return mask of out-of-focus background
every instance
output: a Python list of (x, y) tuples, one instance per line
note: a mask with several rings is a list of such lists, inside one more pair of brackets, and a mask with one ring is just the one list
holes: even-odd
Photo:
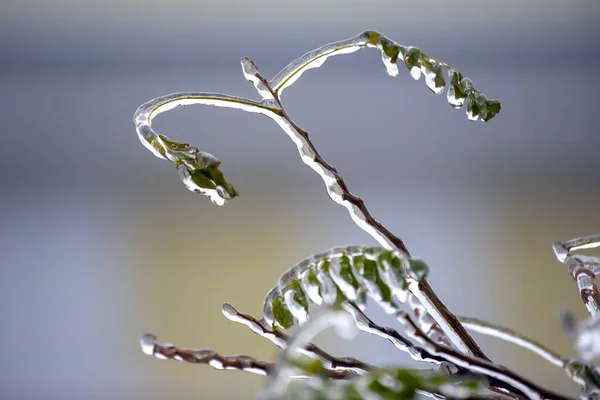
[[(202, 107), (181, 108), (156, 118), (156, 129), (175, 139), (189, 141), (223, 160), (223, 170), (242, 195), (222, 208), (185, 190), (172, 167), (144, 150), (136, 136), (131, 116), (139, 104), (163, 94), (188, 90), (221, 92), (255, 98), (254, 88), (242, 78), (239, 57), (252, 56), (264, 75), (271, 77), (296, 56), (324, 44), (374, 28), (405, 45), (414, 45), (460, 69), (483, 92), (504, 102), (502, 113), (488, 124), (474, 123), (403, 71), (395, 81), (387, 76), (374, 49), (331, 59), (321, 69), (309, 71), (283, 96), (290, 115), (309, 132), (325, 158), (339, 169), (353, 192), (363, 197), (376, 218), (405, 240), (413, 254), (423, 257), (432, 269), (430, 283), (455, 314), (485, 318), (511, 327), (567, 355), (574, 353), (558, 322), (561, 310), (572, 310), (580, 319), (586, 315), (573, 282), (552, 254), (551, 242), (600, 232), (600, 135), (596, 122), (600, 58), (600, 5), (597, 1), (519, 0), (499, 2), (461, 1), (244, 1), (4, 0), (0, 8), (0, 239), (3, 247), (0, 268), (0, 397), (4, 399), (133, 399), (251, 399), (264, 380), (260, 377), (144, 357), (137, 340), (146, 330), (184, 347), (211, 347), (224, 354), (246, 353), (268, 360), (276, 355), (274, 348), (240, 325), (226, 321), (219, 306), (227, 300), (243, 311), (259, 316), (264, 295), (284, 270), (308, 255), (340, 244), (376, 244), (353, 224), (344, 210), (329, 200), (318, 176), (302, 164), (291, 141), (268, 119), (231, 110)], [(558, 391), (577, 394), (563, 372), (521, 349), (475, 335), (491, 357)], [(327, 334), (318, 341), (333, 352), (383, 364), (408, 364), (407, 355), (392, 351), (391, 344), (363, 335), (353, 342), (340, 341)], [(369, 313), (380, 323), (396, 326), (393, 319), (372, 306)]]

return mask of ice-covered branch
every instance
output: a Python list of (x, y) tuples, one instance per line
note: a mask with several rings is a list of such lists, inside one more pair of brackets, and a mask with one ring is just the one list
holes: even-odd
[(423, 350), (433, 356), (439, 357), (459, 367), (475, 373), (479, 373), (487, 377), (492, 385), (506, 389), (507, 388), (493, 382), (501, 382), (511, 387), (511, 392), (521, 392), (530, 399), (570, 399), (568, 397), (555, 393), (536, 384), (517, 374), (506, 367), (460, 353), (452, 349), (436, 343), (431, 340), (406, 313), (400, 313), (398, 316), (399, 321), (404, 325), (407, 335), (415, 340), (422, 346)]
[[(265, 327), (263, 322), (259, 321), (250, 315), (238, 312), (232, 305), (225, 303), (222, 308), (223, 314), (230, 320), (245, 325), (258, 335), (272, 342), (278, 347), (283, 349), (287, 347), (290, 338), (280, 330), (276, 329), (272, 330)], [(306, 347), (296, 350), (299, 352), (311, 358), (321, 360), (325, 368), (335, 370), (346, 370), (358, 373), (363, 373), (374, 368), (372, 366), (357, 359), (346, 357), (342, 358), (334, 357), (324, 351), (310, 342)]]
[[(151, 126), (152, 118), (159, 113), (180, 105), (205, 104), (237, 108), (247, 111), (260, 113), (273, 119), (289, 136), (296, 144), (302, 160), (322, 177), (331, 199), (346, 208), (357, 225), (370, 234), (387, 249), (399, 251), (402, 257), (409, 257), (409, 252), (403, 242), (372, 217), (361, 199), (352, 194), (337, 171), (322, 158), (310, 140), (307, 133), (294, 123), (285, 111), (279, 97), (279, 92), (298, 78), (305, 69), (319, 66), (328, 56), (354, 51), (361, 47), (375, 47), (381, 50), (383, 60), (389, 73), (394, 77), (397, 73), (397, 62), (400, 56), (414, 78), (418, 79), (425, 71), (427, 85), (436, 93), (441, 93), (446, 83), (440, 68), (449, 66), (415, 48), (402, 46), (373, 31), (367, 31), (349, 41), (344, 41), (315, 50), (289, 65), (270, 83), (259, 72), (253, 61), (248, 58), (241, 59), (245, 77), (252, 82), (264, 101), (260, 102), (229, 96), (205, 93), (181, 93), (160, 97), (141, 106), (133, 117), (140, 140), (157, 157), (167, 159), (177, 167), (181, 178), (188, 189), (209, 196), (214, 203), (221, 205), (236, 195), (236, 191), (218, 168), (220, 162), (211, 155), (184, 143), (175, 142), (155, 132)], [(452, 342), (462, 351), (483, 358), (487, 358), (455, 317), (439, 299), (425, 280), (418, 280), (410, 275), (408, 288)], [(468, 99), (467, 112), (471, 119), (490, 120), (500, 109), (500, 102), (490, 100), (474, 89), (470, 81), (455, 70), (450, 70), (449, 102), (459, 108)], [(445, 335), (437, 335), (442, 339)]]
[(568, 360), (538, 343), (521, 335), (510, 329), (489, 322), (474, 318), (466, 317), (458, 317), (460, 321), (468, 330), (501, 339), (532, 351), (552, 364), (564, 369)]
[(487, 121), (495, 116), (501, 110), (501, 103), (496, 100), (488, 100), (486, 96), (473, 87), (471, 80), (465, 77), (459, 72), (446, 63), (424, 53), (415, 47), (402, 45), (375, 31), (365, 31), (355, 37), (325, 45), (309, 52), (292, 62), (274, 77), (269, 83), (275, 94), (280, 96), (283, 90), (294, 83), (306, 70), (320, 67), (331, 56), (353, 53), (363, 48), (371, 47), (380, 50), (382, 60), (388, 74), (393, 78), (399, 74), (398, 63), (405, 65), (412, 77), (417, 81), (424, 74), (426, 84), (433, 93), (440, 94), (446, 89), (446, 79), (443, 73), (443, 69), (447, 69), (450, 82), (447, 98), (450, 105), (455, 108), (461, 108), (466, 100), (467, 104), (467, 115), (469, 119)]
[[(362, 313), (357, 307), (348, 303), (343, 303), (343, 309), (327, 307), (311, 314), (312, 318), (304, 324), (288, 344), (287, 348), (281, 353), (275, 369), (263, 394), (265, 399), (293, 399), (300, 389), (300, 398), (314, 398), (311, 394), (319, 398), (338, 398), (342, 399), (357, 398), (413, 398), (419, 393), (439, 398), (468, 398), (472, 395), (485, 392), (485, 388), (475, 376), (454, 376), (438, 371), (430, 371), (384, 368), (373, 369), (362, 375), (357, 375), (343, 384), (336, 384), (323, 377), (324, 369), (319, 360), (307, 363), (297, 358), (298, 351), (306, 348), (314, 337), (328, 327), (335, 327), (339, 336), (353, 335), (353, 329), (365, 330), (357, 320), (355, 312)], [(289, 376), (300, 371), (312, 373), (316, 379), (311, 380), (308, 385), (298, 385), (288, 388)]]
[(153, 118), (159, 114), (181, 106), (198, 104), (232, 108), (273, 117), (282, 112), (276, 106), (238, 97), (212, 93), (181, 92), (159, 97), (143, 104), (137, 109), (134, 115), (134, 121), (139, 139), (144, 146), (156, 157), (170, 161), (177, 168), (180, 178), (188, 190), (207, 196), (217, 205), (223, 205), (228, 200), (236, 196), (237, 192), (225, 178), (219, 169), (220, 161), (210, 154), (199, 150), (189, 144), (175, 141), (155, 131), (151, 125)]
[[(271, 375), (277, 366), (274, 362), (257, 360), (252, 357), (244, 355), (228, 356), (222, 356), (212, 350), (206, 349), (197, 350), (180, 348), (170, 344), (161, 345), (157, 343), (157, 337), (151, 334), (144, 334), (139, 341), (142, 349), (145, 354), (154, 356), (161, 359), (171, 359), (194, 364), (205, 364), (220, 370), (237, 370), (262, 375)], [(330, 379), (345, 379), (356, 374), (350, 371), (344, 370), (338, 370), (334, 371), (326, 371), (325, 376)], [(293, 377), (300, 378), (308, 378), (308, 374), (299, 374)]]
[(595, 275), (600, 272), (600, 258), (587, 256), (573, 255), (572, 252), (578, 250), (594, 248), (600, 246), (600, 235), (595, 235), (574, 239), (564, 242), (554, 242), (553, 249), (558, 260), (566, 265), (569, 272), (576, 281), (580, 295), (585, 306), (593, 317), (600, 316), (600, 294), (597, 287)]

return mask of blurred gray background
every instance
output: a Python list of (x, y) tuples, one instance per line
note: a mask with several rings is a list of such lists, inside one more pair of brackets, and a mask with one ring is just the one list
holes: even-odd
[[(582, 319), (586, 314), (572, 280), (553, 256), (551, 242), (600, 232), (600, 136), (596, 123), (600, 57), (600, 5), (599, 1), (519, 0), (499, 2), (461, 1), (265, 1), (3, 0), (0, 6), (0, 239), (3, 245), (0, 278), (0, 397), (8, 399), (134, 399), (251, 398), (265, 380), (256, 376), (146, 357), (141, 353), (137, 338), (147, 330), (183, 347), (211, 347), (224, 354), (244, 353), (271, 360), (275, 349), (242, 326), (228, 322), (220, 313), (221, 303), (228, 302), (259, 317), (264, 296), (283, 271), (310, 254), (341, 244), (376, 244), (352, 222), (346, 212), (328, 199), (319, 176), (302, 164), (291, 141), (269, 119), (226, 109), (195, 107), (180, 108), (156, 118), (155, 128), (175, 139), (186, 140), (216, 155), (242, 196), (221, 208), (184, 190), (173, 168), (149, 154), (136, 138), (131, 116), (139, 104), (159, 95), (186, 90), (211, 91), (256, 98), (255, 89), (242, 77), (239, 58), (250, 55), (269, 78), (294, 58), (325, 43), (353, 36), (365, 29), (377, 29), (403, 44), (416, 46), (460, 69), (483, 93), (503, 101), (502, 113), (488, 124), (472, 122), (404, 71), (395, 80), (388, 77), (374, 49), (331, 59), (321, 69), (309, 71), (283, 95), (289, 114), (309, 133), (325, 158), (339, 169), (352, 191), (364, 198), (375, 217), (403, 239), (412, 252), (430, 263), (432, 285), (454, 313), (484, 318), (510, 326), (569, 356), (573, 349), (558, 325), (561, 310), (571, 310)], [(576, 391), (564, 373), (523, 350), (475, 334), (491, 357), (556, 390), (575, 395)], [(326, 334), (319, 341), (335, 354), (359, 357), (372, 363), (408, 365), (408, 356), (392, 351), (390, 344), (361, 334), (355, 342), (338, 341)], [(374, 306), (370, 313), (379, 323), (398, 326)]]

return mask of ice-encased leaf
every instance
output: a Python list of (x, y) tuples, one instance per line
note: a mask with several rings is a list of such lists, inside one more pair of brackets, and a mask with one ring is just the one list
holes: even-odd
[(467, 114), (468, 118), (472, 120), (481, 120), (485, 122), (489, 121), (492, 118), (501, 110), (501, 103), (496, 100), (489, 100), (485, 94), (477, 92), (473, 92), (468, 95)]
[(501, 105), (500, 101), (496, 100), (488, 100), (486, 103), (486, 117), (481, 119), (486, 122), (488, 121), (500, 112), (502, 106)]
[(466, 113), (468, 119), (474, 121), (478, 120), (480, 115), (479, 113), (480, 111), (479, 106), (475, 97), (473, 94), (469, 94), (467, 98), (467, 102)]
[(419, 259), (411, 258), (408, 260), (409, 264), (412, 271), (416, 276), (418, 281), (425, 279), (427, 276), (429, 272), (429, 268), (425, 262)]
[(178, 166), (178, 170), (181, 180), (190, 191), (208, 196), (212, 202), (220, 206), (224, 204), (225, 201), (237, 196), (237, 192), (233, 186), (225, 179), (222, 172), (216, 167), (211, 167), (194, 169), (190, 169), (183, 164)]
[(425, 81), (429, 89), (436, 94), (441, 94), (444, 90), (446, 85), (446, 81), (443, 75), (442, 65), (437, 62), (433, 60), (428, 60), (424, 58), (421, 69), (423, 74), (425, 75)]
[[(294, 83), (305, 70), (319, 67), (331, 56), (351, 53), (364, 48), (378, 48), (389, 75), (398, 75), (398, 59), (402, 58), (412, 77), (417, 80), (425, 72), (427, 86), (436, 93), (444, 91), (445, 81), (441, 68), (450, 68), (449, 65), (423, 53), (415, 47), (405, 47), (374, 31), (366, 31), (355, 37), (326, 45), (307, 53), (290, 63), (271, 80), (267, 81), (259, 72), (254, 62), (246, 57), (242, 58), (242, 66), (245, 77), (252, 82), (263, 98), (261, 102), (217, 93), (193, 92), (180, 92), (154, 98), (138, 107), (133, 117), (139, 141), (157, 157), (168, 160), (176, 166), (185, 185), (189, 190), (208, 196), (214, 203), (221, 205), (238, 194), (232, 185), (226, 181), (217, 166), (198, 166), (204, 162), (212, 163), (216, 158), (186, 143), (178, 142), (156, 132), (151, 125), (153, 118), (159, 114), (181, 106), (199, 104), (231, 108), (264, 115), (274, 120), (296, 143), (302, 159), (317, 171), (331, 169), (317, 156), (315, 147), (305, 138), (305, 134), (283, 111), (280, 103), (282, 90)], [(455, 108), (461, 107), (467, 95), (474, 90), (470, 81), (454, 70), (449, 69), (451, 83), (448, 93), (448, 101)], [(500, 103), (494, 100), (487, 103), (481, 112), (481, 120), (488, 121), (500, 111)], [(334, 199), (340, 198), (340, 194), (328, 189), (330, 196)], [(329, 188), (329, 176), (321, 175)], [(472, 105), (469, 115), (476, 120)], [(362, 219), (356, 215), (352, 218)], [(187, 168), (180, 168), (182, 164)]]
[(421, 76), (421, 67), (423, 58), (422, 54), (418, 48), (414, 47), (407, 47), (404, 57), (405, 64), (411, 75), (413, 79), (418, 80)]
[(390, 40), (384, 37), (380, 37), (381, 54), (382, 60), (386, 68), (387, 72), (390, 76), (395, 77), (399, 74), (397, 63), (399, 56), (403, 57), (403, 52), (404, 48)]
[(463, 78), (462, 74), (454, 69), (450, 69), (449, 72), (450, 85), (447, 95), (448, 103), (453, 107), (457, 109), (461, 108), (465, 101), (467, 96), (465, 92), (461, 88), (460, 84)]
[(387, 313), (397, 312), (399, 304), (406, 301), (408, 297), (408, 279), (423, 280), (429, 271), (424, 262), (403, 257), (399, 252), (377, 247), (347, 246), (314, 255), (300, 262), (281, 275), (278, 284), (268, 294), (263, 307), (263, 316), (267, 325), (274, 323), (284, 328), (298, 324), (302, 325), (308, 316), (310, 305), (335, 304), (344, 301), (354, 301), (360, 308), (364, 307), (367, 297), (371, 298)]
[(274, 301), (271, 306), (273, 311), (274, 320), (280, 328), (287, 329), (294, 325), (294, 318), (292, 314), (285, 305), (283, 298), (279, 295)]

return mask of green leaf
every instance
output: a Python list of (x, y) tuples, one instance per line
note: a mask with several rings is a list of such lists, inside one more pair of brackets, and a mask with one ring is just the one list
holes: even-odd
[(427, 265), (424, 261), (418, 259), (410, 258), (409, 260), (409, 264), (412, 271), (417, 275), (417, 279), (420, 281), (426, 278), (429, 272), (429, 269)]
[(288, 329), (294, 325), (294, 320), (293, 316), (286, 306), (284, 301), (282, 297), (278, 296), (273, 302), (272, 305), (273, 313), (275, 321), (280, 327), (284, 329)]
[(414, 47), (408, 47), (405, 54), (404, 59), (406, 66), (414, 80), (418, 80), (421, 76), (421, 66), (423, 59), (422, 54), (418, 48)]
[(488, 121), (500, 112), (501, 108), (501, 104), (500, 101), (496, 100), (488, 100), (485, 106), (487, 111), (486, 116), (486, 117), (482, 119), (486, 122)]
[(390, 62), (395, 63), (397, 63), (398, 57), (401, 53), (401, 47), (397, 44), (390, 40), (386, 38), (382, 38), (381, 40), (381, 44), (383, 52), (390, 58)]
[(309, 305), (307, 297), (304, 292), (299, 281), (297, 280), (293, 280), (290, 286), (290, 287), (294, 294), (293, 297), (295, 301), (299, 304), (307, 311), (308, 311)]
[(356, 278), (352, 272), (352, 269), (349, 263), (349, 258), (344, 256), (340, 261), (340, 276), (353, 287), (358, 290), (359, 284)]

